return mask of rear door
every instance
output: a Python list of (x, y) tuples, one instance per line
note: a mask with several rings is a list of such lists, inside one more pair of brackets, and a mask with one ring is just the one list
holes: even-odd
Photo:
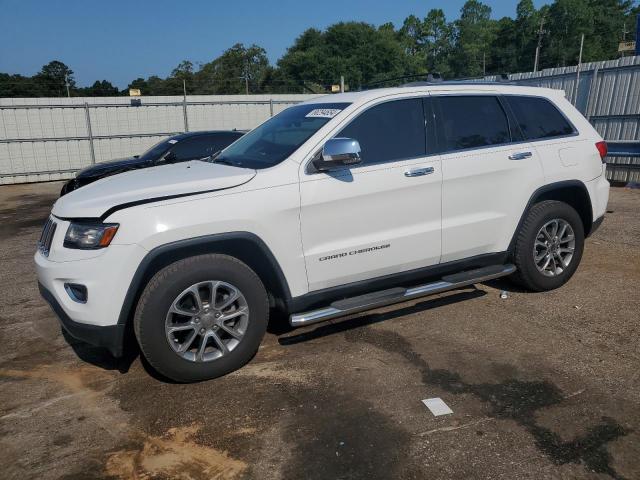
[(497, 94), (441, 94), (433, 95), (443, 176), (442, 207), (442, 263), (488, 253), (502, 252), (506, 250), (516, 226), (532, 192), (544, 182), (543, 171), (537, 153), (528, 142), (524, 141), (509, 109)]
[(429, 152), (432, 146), (427, 140), (423, 101), (420, 97), (387, 101), (369, 107), (360, 113), (334, 136), (353, 138), (360, 141), (363, 163), (343, 170), (326, 173), (302, 172), (300, 186), (302, 239), (310, 291), (436, 264), (440, 261), (441, 175), (439, 156)]

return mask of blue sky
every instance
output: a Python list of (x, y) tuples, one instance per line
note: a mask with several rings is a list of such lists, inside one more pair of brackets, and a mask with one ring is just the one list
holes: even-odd
[[(105, 1), (87, 0), (0, 0), (0, 72), (34, 75), (44, 63), (54, 59), (61, 60), (74, 70), (77, 83), (83, 87), (97, 80), (106, 79), (122, 88), (135, 78), (153, 75), (166, 76), (183, 59), (199, 62), (208, 62), (235, 43), (258, 44), (265, 48), (271, 62), (275, 62), (305, 29), (311, 27), (322, 28), (339, 21), (362, 21), (378, 25), (390, 21), (399, 27), (406, 16), (413, 14), (423, 17), (430, 8), (443, 8), (448, 20), (457, 18), (464, 0), (441, 2), (422, 0), (327, 0), (314, 1), (294, 0), (246, 0), (240, 1), (172, 0)], [(514, 16), (517, 1), (483, 0), (493, 8), (492, 17)], [(538, 8), (547, 1), (533, 0)]]

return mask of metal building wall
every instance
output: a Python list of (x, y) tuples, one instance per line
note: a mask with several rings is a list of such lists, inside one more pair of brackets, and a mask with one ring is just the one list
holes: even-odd
[[(566, 95), (589, 120), (604, 139), (612, 141), (619, 140), (640, 141), (640, 56), (632, 56), (609, 61), (586, 63), (580, 65), (579, 81), (577, 81), (577, 66), (547, 69), (537, 72), (521, 73), (510, 75), (509, 79), (523, 85), (537, 86), (564, 90)], [(640, 181), (640, 158), (619, 157), (608, 159), (608, 179), (624, 182)]]

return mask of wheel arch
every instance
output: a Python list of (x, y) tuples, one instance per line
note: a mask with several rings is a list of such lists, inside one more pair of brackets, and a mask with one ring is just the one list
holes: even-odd
[(512, 237), (509, 247), (509, 252), (513, 252), (514, 247), (517, 235), (528, 213), (533, 205), (546, 200), (554, 200), (563, 202), (571, 206), (576, 210), (582, 221), (584, 229), (585, 237), (587, 237), (591, 232), (593, 224), (593, 211), (590, 196), (585, 184), (578, 180), (568, 180), (552, 183), (538, 188), (531, 196), (523, 212)]
[(257, 235), (247, 232), (233, 232), (211, 235), (176, 241), (156, 247), (147, 254), (138, 267), (130, 284), (118, 318), (118, 325), (130, 325), (139, 297), (150, 279), (160, 270), (173, 262), (197, 255), (216, 253), (233, 256), (249, 266), (261, 279), (270, 295), (270, 302), (278, 304), (287, 302), (291, 297), (288, 283), (280, 266), (268, 246)]

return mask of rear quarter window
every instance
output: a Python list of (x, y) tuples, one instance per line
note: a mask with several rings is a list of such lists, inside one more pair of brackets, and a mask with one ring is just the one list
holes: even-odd
[(504, 97), (506, 98), (515, 116), (517, 122), (524, 136), (525, 140), (536, 140), (556, 137), (570, 135), (575, 133), (575, 129), (553, 103), (547, 99), (540, 97), (535, 97), (515, 96), (509, 95)]

